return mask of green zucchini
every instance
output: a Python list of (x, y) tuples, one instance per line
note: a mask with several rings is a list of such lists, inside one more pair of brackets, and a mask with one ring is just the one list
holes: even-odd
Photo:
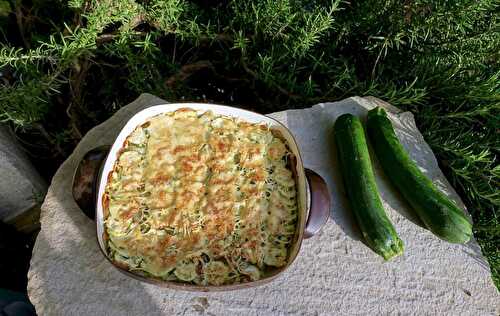
[(366, 242), (370, 248), (386, 260), (390, 259), (403, 253), (404, 245), (386, 214), (381, 202), (377, 188), (371, 164), (363, 127), (359, 119), (351, 114), (344, 114), (337, 119), (334, 125), (334, 134), (336, 142), (342, 176), (350, 205), (360, 229)]
[(468, 242), (472, 234), (472, 224), (460, 208), (440, 191), (433, 184), (419, 169), (409, 156), (399, 141), (385, 111), (378, 107), (368, 112), (367, 128), (370, 139), (378, 159), (385, 173), (391, 181), (415, 211), (418, 216), (429, 230), (440, 238), (452, 243), (463, 243)]

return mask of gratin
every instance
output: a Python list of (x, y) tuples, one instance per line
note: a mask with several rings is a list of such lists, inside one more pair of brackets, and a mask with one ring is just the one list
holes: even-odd
[(127, 138), (109, 175), (103, 199), (105, 223), (105, 239), (108, 255), (115, 263), (133, 272), (165, 280), (204, 285), (220, 285), (254, 281), (263, 278), (269, 270), (287, 265), (288, 253), (296, 231), (297, 211), (296, 185), (290, 166), (292, 154), (284, 141), (264, 124), (254, 124), (230, 117), (188, 109), (180, 109), (174, 112), (157, 115), (135, 129)]

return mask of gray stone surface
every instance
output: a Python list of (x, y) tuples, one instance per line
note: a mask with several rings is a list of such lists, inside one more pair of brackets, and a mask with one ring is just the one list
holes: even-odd
[(11, 132), (4, 126), (0, 126), (0, 220), (4, 221), (8, 221), (37, 205), (37, 196), (43, 197), (47, 189), (47, 185), (34, 168)]
[[(71, 196), (71, 178), (77, 164), (87, 150), (102, 144), (110, 144), (128, 118), (139, 110), (162, 101), (150, 95), (142, 95), (139, 99), (119, 111), (110, 119), (89, 132), (56, 174), (42, 208), (41, 220), (42, 228), (34, 248), (29, 275), (28, 293), (40, 315), (311, 315), (409, 314), (430, 315), (498, 315), (500, 311), (500, 296), (492, 282), (488, 265), (474, 240), (465, 245), (453, 245), (440, 240), (424, 229), (388, 183), (376, 165), (377, 180), (385, 206), (406, 246), (404, 255), (391, 262), (386, 263), (363, 244), (346, 207), (345, 194), (340, 181), (332, 141), (332, 123), (341, 113), (352, 112), (364, 117), (378, 100), (366, 98), (350, 98), (340, 102), (319, 104), (311, 108), (269, 114), (288, 126), (296, 136), (306, 165), (321, 174), (328, 182), (333, 203), (331, 212), (332, 218), (318, 235), (304, 242), (299, 256), (290, 269), (273, 282), (260, 287), (230, 292), (210, 293), (192, 293), (161, 288), (130, 279), (113, 268), (100, 253), (95, 236), (95, 224), (80, 211)], [(404, 145), (424, 171), (448, 194), (460, 204), (460, 200), (442, 174), (431, 151), (416, 128), (411, 113), (392, 113), (391, 117)]]

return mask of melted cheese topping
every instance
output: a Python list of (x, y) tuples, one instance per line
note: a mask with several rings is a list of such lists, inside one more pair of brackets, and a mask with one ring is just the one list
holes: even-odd
[(116, 262), (132, 271), (166, 280), (187, 282), (204, 285), (219, 285), (251, 281), (261, 279), (269, 267), (281, 267), (287, 263), (288, 250), (296, 230), (297, 207), (295, 183), (288, 161), (291, 154), (285, 143), (277, 137), (264, 125), (253, 124), (227, 117), (215, 115), (211, 112), (200, 113), (190, 109), (182, 109), (174, 112), (156, 116), (134, 130), (128, 137), (119, 154), (105, 190), (105, 227), (107, 235), (108, 255)]

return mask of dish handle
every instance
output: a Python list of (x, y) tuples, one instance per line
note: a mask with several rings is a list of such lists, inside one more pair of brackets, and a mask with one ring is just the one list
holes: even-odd
[(107, 156), (111, 146), (105, 145), (93, 149), (87, 152), (80, 161), (73, 178), (72, 189), (72, 194), (75, 201), (86, 216), (94, 220), (95, 216), (98, 184), (100, 171), (105, 159)]
[[(72, 194), (75, 201), (85, 215), (91, 219), (95, 219), (96, 204), (99, 176), (102, 165), (110, 149), (110, 145), (105, 145), (93, 149), (86, 153), (81, 160), (77, 168), (73, 178), (72, 189)], [(306, 177), (308, 181), (311, 194), (311, 201), (308, 216), (304, 233), (304, 238), (309, 238), (318, 233), (327, 221), (329, 217), (330, 209), (330, 198), (326, 182), (315, 172), (309, 169), (305, 168)]]
[(317, 234), (326, 223), (330, 214), (330, 197), (327, 185), (323, 178), (315, 172), (309, 169), (305, 168), (305, 174), (309, 184), (310, 194), (311, 192), (309, 211), (304, 233), (304, 238), (307, 239)]

